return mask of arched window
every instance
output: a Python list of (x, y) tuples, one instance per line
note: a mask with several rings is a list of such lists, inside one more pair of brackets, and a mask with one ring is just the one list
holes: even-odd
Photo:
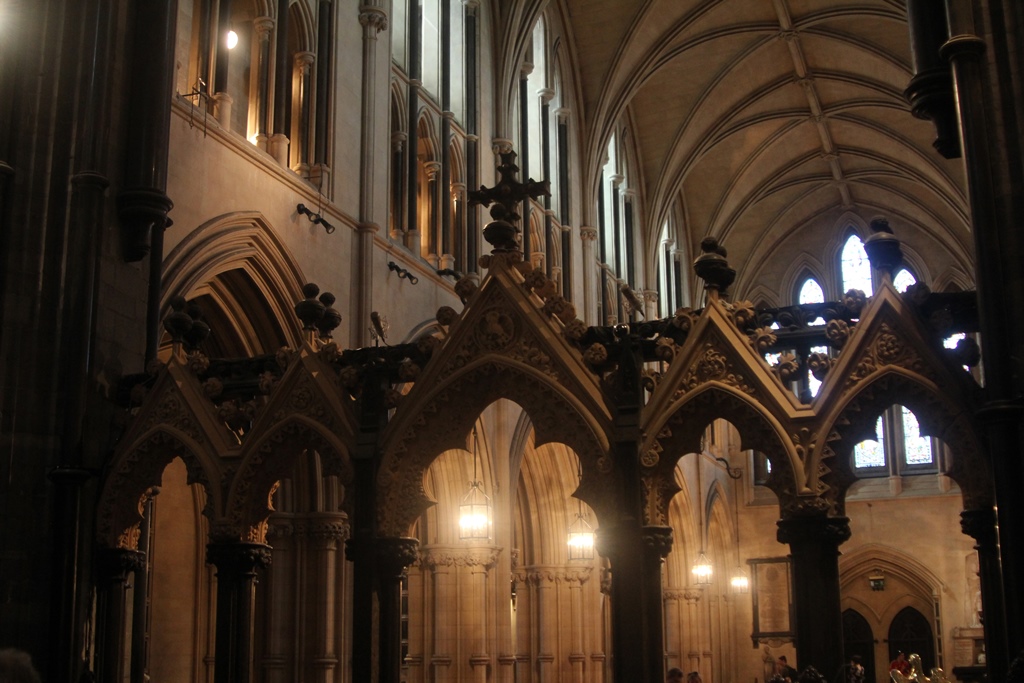
[(904, 406), (894, 406), (883, 413), (876, 423), (875, 438), (858, 443), (854, 448), (853, 465), (861, 476), (905, 475), (924, 472), (930, 473), (935, 471), (936, 461), (935, 454), (936, 444), (932, 438), (922, 435), (919, 422), (914, 413)]
[(893, 286), (900, 292), (905, 292), (911, 285), (916, 284), (917, 280), (908, 269), (904, 268), (899, 270), (893, 279)]
[[(798, 294), (798, 303), (802, 305), (807, 304), (811, 304), (824, 303), (825, 299), (823, 290), (819, 283), (813, 278), (807, 278), (801, 287)], [(813, 376), (808, 369), (808, 386), (811, 396), (816, 396), (821, 387), (822, 382)], [(810, 348), (810, 353), (828, 354), (828, 346), (815, 346)], [(824, 324), (824, 319), (819, 316), (812, 324), (817, 325)]]
[(842, 278), (842, 289), (844, 293), (852, 289), (862, 290), (867, 297), (873, 295), (872, 274), (871, 267), (861, 240), (856, 234), (851, 234), (845, 243), (841, 253), (840, 262)]

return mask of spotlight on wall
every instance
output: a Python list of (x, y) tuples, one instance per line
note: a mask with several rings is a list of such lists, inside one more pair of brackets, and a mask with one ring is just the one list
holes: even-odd
[(228, 30), (226, 37), (226, 46), (229, 50), (233, 49), (238, 45), (239, 40), (237, 33), (232, 30)]
[(314, 212), (302, 203), (299, 203), (296, 208), (297, 214), (306, 215), (313, 224), (321, 225), (327, 234), (333, 233), (337, 228), (328, 222), (320, 213)]
[(410, 283), (414, 285), (418, 283), (418, 278), (405, 269), (399, 266), (393, 261), (389, 261), (388, 266), (389, 270), (396, 272), (400, 279), (408, 279)]

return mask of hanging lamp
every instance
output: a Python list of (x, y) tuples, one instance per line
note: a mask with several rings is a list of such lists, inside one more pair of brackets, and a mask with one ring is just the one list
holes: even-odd
[(739, 567), (731, 578), (730, 583), (731, 588), (734, 593), (743, 594), (749, 593), (750, 587), (750, 581), (746, 572), (743, 568)]
[(483, 492), (482, 483), (478, 478), (478, 466), (479, 451), (476, 427), (474, 426), (472, 434), (473, 438), (473, 457), (474, 471), (469, 490), (462, 500), (459, 512), (459, 534), (461, 540), (470, 541), (486, 541), (490, 540), (491, 518), (491, 499)]
[(704, 542), (705, 533), (702, 510), (703, 506), (703, 492), (701, 480), (701, 474), (704, 445), (704, 440), (702, 436), (697, 462), (698, 524), (702, 542), (702, 547), (697, 559), (691, 570), (694, 577), (695, 584), (699, 586), (706, 586), (712, 584), (713, 569), (711, 563), (704, 550)]
[[(595, 534), (582, 505), (582, 500), (577, 499), (578, 507), (574, 520), (569, 524), (567, 538), (569, 560), (592, 560), (594, 556)], [(580, 462), (577, 460), (577, 468), (578, 482), (582, 483), (582, 474)]]

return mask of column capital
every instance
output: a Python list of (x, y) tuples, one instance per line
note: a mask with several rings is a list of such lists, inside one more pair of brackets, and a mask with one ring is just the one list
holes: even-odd
[(612, 558), (613, 570), (615, 565), (614, 557), (634, 553), (639, 550), (643, 550), (660, 558), (664, 558), (671, 550), (673, 539), (671, 527), (663, 526), (645, 526), (637, 528), (632, 526), (605, 528), (598, 529), (596, 536), (596, 542), (598, 550), (602, 556)]
[(478, 9), (480, 4), (480, 0), (461, 0), (469, 13), (475, 14), (476, 10)]
[(532, 74), (535, 66), (533, 63), (524, 61), (521, 70), (521, 78), (525, 78)]
[(303, 73), (306, 73), (315, 61), (315, 53), (308, 51), (301, 51), (295, 53), (293, 58), (295, 66), (303, 71)]
[(101, 548), (97, 554), (97, 568), (100, 580), (121, 583), (126, 582), (128, 575), (143, 567), (145, 562), (145, 553), (137, 550), (125, 548)]
[(442, 167), (441, 162), (435, 161), (428, 161), (424, 163), (424, 167), (428, 181), (433, 181)]
[(492, 138), (491, 144), (493, 153), (496, 155), (508, 153), (513, 151), (512, 141), (510, 139), (500, 138)]
[(585, 226), (581, 226), (579, 229), (581, 239), (585, 242), (596, 241), (598, 237), (598, 232), (597, 228), (589, 227)]
[(548, 88), (542, 88), (537, 91), (537, 95), (540, 97), (542, 104), (548, 104), (553, 98), (555, 94), (555, 90)]
[(790, 544), (797, 544), (809, 542), (820, 543), (831, 543), (837, 547), (850, 538), (851, 532), (848, 517), (829, 517), (821, 514), (820, 516), (799, 516), (778, 520), (777, 540), (781, 543)]
[(387, 14), (383, 8), (364, 4), (359, 6), (359, 21), (365, 28), (374, 30), (374, 35), (388, 28)]
[(254, 575), (257, 571), (271, 565), (271, 547), (264, 544), (254, 543), (232, 543), (208, 543), (207, 548), (207, 562), (214, 565), (217, 569), (218, 576), (236, 576)]
[(402, 150), (408, 138), (407, 133), (400, 131), (396, 131), (391, 134), (392, 151), (397, 152)]
[(554, 110), (555, 117), (556, 116), (559, 123), (567, 122), (570, 116), (571, 112), (570, 108), (564, 107), (559, 107)]
[(502, 549), (496, 546), (486, 546), (461, 548), (448, 546), (427, 546), (420, 553), (420, 563), (432, 569), (440, 567), (480, 567), (489, 568), (495, 565)]
[(616, 173), (609, 176), (610, 182), (616, 187), (620, 186), (624, 179), (624, 175)]
[(655, 290), (645, 289), (643, 292), (643, 298), (646, 303), (657, 303), (659, 300), (659, 292)]
[(275, 26), (275, 21), (272, 17), (262, 16), (254, 19), (253, 24), (260, 41), (269, 40), (270, 34), (273, 30)]
[(375, 539), (377, 566), (383, 574), (400, 577), (407, 567), (415, 562), (419, 555), (419, 539), (403, 537), (383, 537)]

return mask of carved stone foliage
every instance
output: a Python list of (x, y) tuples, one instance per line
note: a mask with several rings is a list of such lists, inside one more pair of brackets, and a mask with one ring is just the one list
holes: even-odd
[[(418, 408), (416, 421), (397, 434), (383, 462), (379, 479), (383, 487), (378, 500), (378, 522), (387, 534), (400, 534), (430, 504), (423, 491), (422, 478), (433, 459), (447, 449), (464, 447), (465, 439), (481, 409), (502, 397), (525, 407), (534, 425), (537, 443), (563, 442), (580, 455), (585, 477), (598, 471), (597, 457), (605, 451), (600, 439), (579, 409), (568, 400), (557, 385), (543, 380), (525, 368), (495, 360), (476, 364), (454, 376)], [(600, 501), (587, 500), (595, 510), (601, 508)], [(466, 406), (465, 398), (472, 396), (473, 407)]]
[(105, 484), (97, 512), (97, 530), (99, 542), (110, 547), (137, 549), (139, 528), (145, 503), (151, 488), (160, 484), (164, 469), (176, 457), (180, 457), (186, 465), (188, 484), (202, 484), (207, 493), (207, 504), (203, 514), (213, 518), (213, 500), (218, 497), (197, 454), (197, 446), (168, 430), (158, 429), (132, 445), (122, 458), (118, 459)]
[(461, 548), (430, 546), (422, 549), (419, 556), (419, 562), (421, 566), (433, 570), (440, 568), (461, 567), (481, 567), (488, 570), (495, 565), (501, 553), (501, 547), (475, 547)]
[(849, 387), (861, 381), (878, 370), (886, 366), (900, 367), (920, 375), (926, 376), (932, 379), (934, 375), (915, 348), (906, 341), (902, 333), (888, 322), (881, 322), (870, 342), (862, 346), (858, 361), (846, 378), (845, 387)]
[(700, 351), (691, 362), (683, 376), (676, 390), (675, 398), (679, 398), (686, 393), (712, 381), (718, 381), (734, 387), (747, 394), (753, 395), (755, 391), (737, 365), (724, 350), (729, 347), (716, 335), (712, 335), (702, 346)]

